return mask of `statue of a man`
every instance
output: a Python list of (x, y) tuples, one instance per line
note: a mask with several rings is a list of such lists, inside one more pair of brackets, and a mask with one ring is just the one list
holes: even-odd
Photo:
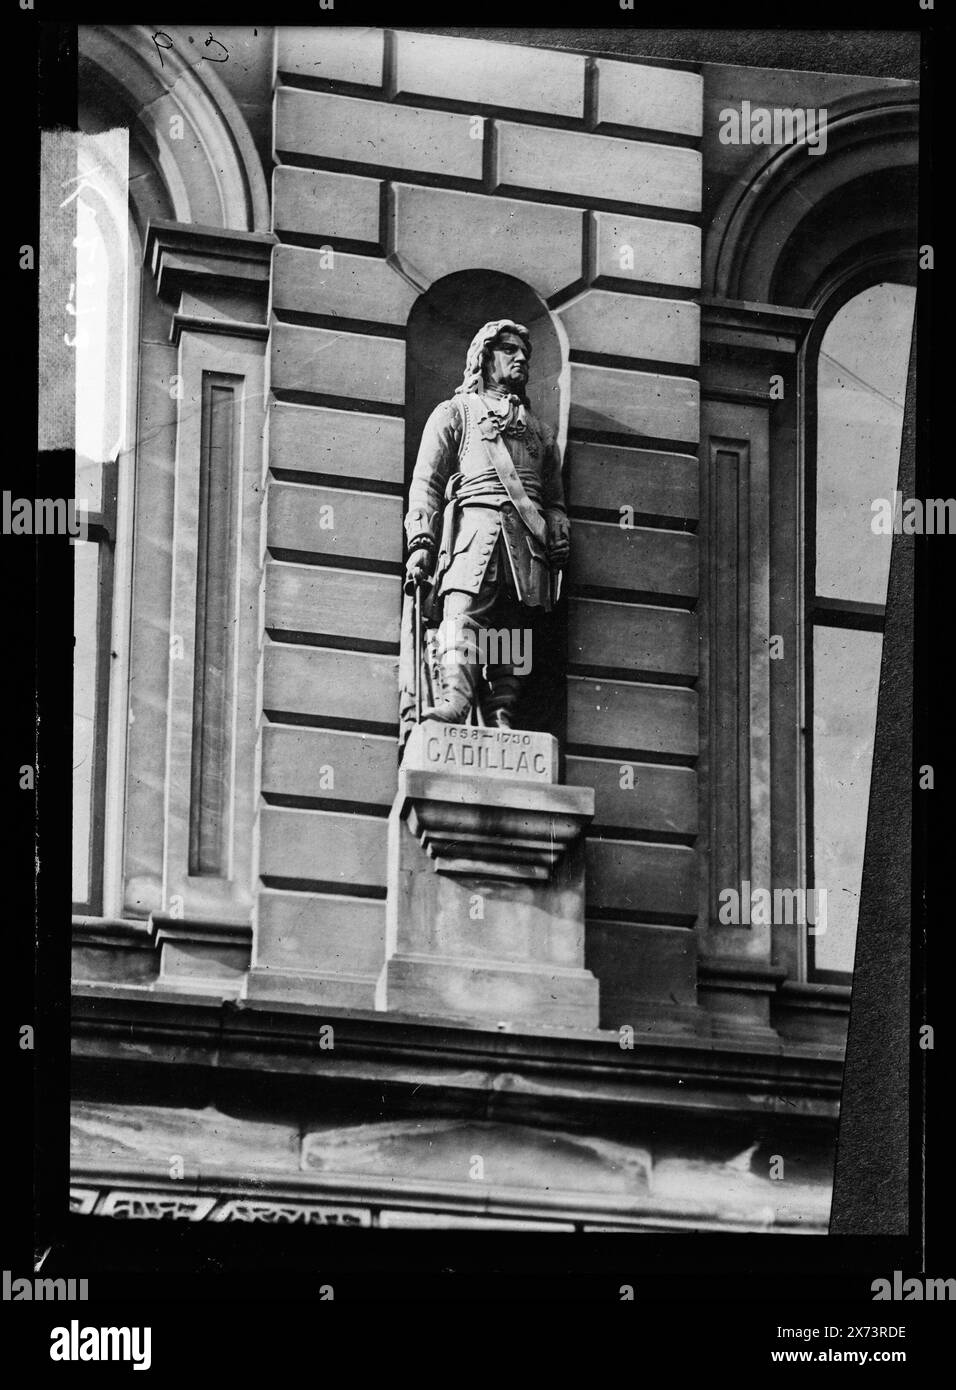
[[(560, 455), (552, 431), (533, 414), (526, 397), (531, 351), (529, 330), (509, 319), (485, 323), (470, 344), (463, 381), (451, 399), (438, 405), (426, 423), (411, 483), (405, 528), (408, 545), (407, 578), (415, 584), (431, 584), (428, 609), (433, 619), (439, 619), (437, 650), (441, 673), (442, 696), (422, 716), (450, 723), (464, 722), (476, 700), (487, 725), (512, 728), (524, 673), (516, 669), (506, 634), (533, 633), (536, 618), (552, 608), (569, 551), (569, 526), (562, 484)], [(480, 639), (494, 630), (496, 644)]]

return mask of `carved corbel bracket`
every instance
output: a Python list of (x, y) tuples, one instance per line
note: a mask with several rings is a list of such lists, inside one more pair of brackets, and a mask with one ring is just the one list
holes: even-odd
[(432, 861), (435, 872), (544, 882), (550, 879), (557, 863), (582, 834), (594, 815), (594, 789), (462, 776), (438, 772), (407, 770), (402, 775), (401, 815)]

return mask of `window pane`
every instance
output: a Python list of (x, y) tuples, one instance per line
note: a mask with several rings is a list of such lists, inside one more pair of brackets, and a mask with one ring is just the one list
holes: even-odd
[(877, 497), (892, 501), (898, 480), (900, 444), (915, 296), (913, 288), (883, 283), (855, 297), (834, 318), (822, 340), (818, 366), (817, 489), (817, 595), (881, 604), (885, 601), (892, 536), (872, 533), (872, 503)]
[(74, 601), (73, 755), (73, 898), (75, 903), (88, 903), (90, 894), (90, 859), (94, 773), (95, 720), (99, 545), (92, 541), (74, 545), (75, 596)]
[(107, 253), (97, 212), (80, 194), (77, 207), (76, 349), (76, 403), (75, 428), (77, 463), (77, 501), (85, 500), (92, 512), (101, 509), (100, 465), (108, 456), (108, 409), (107, 405), (108, 353), (109, 267)]
[(852, 970), (862, 871), (875, 730), (882, 641), (882, 634), (817, 626), (814, 630), (813, 672), (814, 690), (813, 766), (814, 878), (817, 889), (826, 889), (826, 931), (813, 937), (816, 968), (832, 970)]
[(116, 458), (124, 445), (128, 292), (128, 131), (121, 128), (80, 138), (77, 154), (76, 206), (77, 216), (75, 293), (75, 373), (76, 381), (75, 444), (77, 456), (77, 500), (86, 502), (93, 513), (101, 510), (101, 463)]

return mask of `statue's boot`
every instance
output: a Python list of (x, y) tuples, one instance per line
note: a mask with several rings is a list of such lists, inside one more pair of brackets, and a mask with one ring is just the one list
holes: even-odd
[(466, 723), (475, 698), (480, 669), (475, 659), (475, 637), (473, 629), (455, 623), (449, 626), (441, 625), (438, 630), (438, 656), (441, 674), (442, 698), (434, 705), (423, 709), (422, 720), (431, 719), (448, 723)]
[(489, 666), (486, 671), (486, 676), (489, 692), (483, 701), (482, 707), (486, 723), (491, 727), (509, 729), (514, 726), (515, 713), (521, 691), (521, 677), (515, 674), (512, 667)]

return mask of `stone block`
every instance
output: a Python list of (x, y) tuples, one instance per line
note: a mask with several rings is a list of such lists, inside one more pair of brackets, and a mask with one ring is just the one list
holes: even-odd
[(279, 25), (276, 29), (276, 74), (352, 83), (369, 86), (382, 86), (385, 30), (355, 26), (291, 26)]
[(632, 433), (649, 437), (696, 444), (699, 437), (700, 390), (696, 380), (659, 373), (629, 372), (621, 369), (571, 363), (571, 402), (569, 424), (572, 429), (619, 434)]
[(213, 981), (233, 982), (242, 978), (248, 969), (250, 955), (248, 946), (209, 945), (193, 942), (164, 941), (161, 953), (160, 983), (169, 982), (183, 983)]
[(399, 578), (282, 562), (270, 562), (266, 569), (265, 625), (267, 629), (290, 632), (353, 638), (365, 641), (392, 642), (397, 646), (399, 641), (401, 592)]
[(598, 123), (662, 131), (698, 138), (702, 134), (703, 80), (701, 75), (686, 71), (624, 63), (599, 57), (596, 62), (597, 105)]
[(261, 838), (259, 871), (262, 878), (278, 878), (313, 883), (384, 887), (386, 880), (387, 823), (384, 818), (344, 813), (265, 806), (260, 813)]
[(680, 364), (697, 365), (700, 354), (700, 312), (697, 305), (684, 301), (644, 297), (592, 288), (559, 309), (558, 316), (565, 327), (571, 351), (599, 353)]
[(698, 696), (694, 691), (671, 686), (642, 685), (637, 683), (573, 676), (568, 679), (568, 712), (567, 735), (569, 745), (608, 748), (656, 753), (696, 756), (699, 745)]
[(619, 912), (638, 916), (650, 914), (684, 918), (690, 926), (696, 913), (697, 875), (697, 856), (694, 850), (681, 846), (661, 845), (591, 836), (587, 844), (588, 912), (601, 909), (604, 914)]
[(497, 126), (497, 182), (502, 189), (536, 189), (594, 200), (606, 200), (693, 212), (701, 208), (701, 155), (696, 151), (677, 147), (500, 121)]
[(696, 675), (698, 638), (696, 616), (674, 609), (619, 603), (598, 599), (572, 599), (569, 604), (568, 641), (568, 659), (574, 666), (598, 666), (618, 671), (651, 672), (671, 676)]
[(479, 964), (468, 962), (398, 957), (389, 961), (387, 968), (386, 998), (388, 1011), (409, 1015), (447, 1019), (467, 1018), (486, 1022), (492, 1028), (501, 1021), (517, 1027), (553, 1027), (590, 1030), (598, 1027), (598, 985), (592, 974), (582, 969), (561, 970), (557, 967)]
[(397, 739), (367, 734), (284, 725), (266, 724), (262, 730), (262, 759), (261, 782), (263, 793), (346, 801), (353, 804), (390, 805), (394, 795), (398, 764)]
[(392, 339), (327, 329), (296, 326), (274, 323), (271, 335), (271, 386), (277, 390), (308, 392), (387, 404), (403, 403), (405, 380), (405, 344)]
[(595, 212), (596, 272), (597, 276), (697, 289), (701, 280), (701, 228), (686, 224), (648, 218), (626, 216), (618, 213)]
[(395, 250), (400, 266), (423, 289), (446, 274), (478, 267), (515, 276), (547, 298), (582, 278), (583, 211), (498, 197), (398, 184), (395, 188)]
[(398, 658), (312, 646), (286, 644), (270, 640), (267, 635), (264, 642), (263, 667), (263, 707), (266, 713), (296, 713), (319, 719), (331, 719), (398, 726)]
[(347, 976), (366, 975), (377, 977), (385, 957), (385, 901), (335, 894), (291, 893), (262, 889), (259, 898), (255, 940), (255, 965), (293, 972), (299, 970), (321, 972), (328, 978), (337, 973)]
[(575, 118), (583, 117), (585, 59), (577, 55), (483, 40), (408, 33), (399, 29), (396, 33), (396, 90), (401, 95), (421, 96), (514, 108)]
[(487, 728), (443, 724), (433, 719), (411, 729), (403, 755), (403, 766), (431, 772), (442, 772), (468, 776), (478, 773), (495, 780), (519, 778), (549, 784), (557, 783), (559, 757), (557, 740), (546, 733), (524, 730), (507, 731)]
[(281, 314), (283, 310), (403, 326), (419, 294), (386, 259), (280, 245), (274, 252), (272, 296), (273, 308)]
[(698, 593), (698, 543), (695, 535), (685, 532), (622, 526), (618, 524), (577, 520), (573, 524), (569, 579), (574, 592), (582, 585), (629, 590), (646, 594), (659, 594), (671, 597), (692, 598)]
[(101, 981), (112, 984), (129, 985), (147, 985), (155, 983), (159, 968), (158, 954), (151, 950), (135, 949), (123, 949), (113, 944), (107, 945), (73, 946), (71, 952), (71, 980), (75, 982)]
[(650, 764), (631, 760), (568, 756), (566, 767), (567, 784), (594, 788), (595, 798), (595, 825), (604, 828), (683, 834), (695, 834), (697, 829), (697, 777), (694, 771), (684, 768)]
[(399, 564), (403, 555), (402, 504), (399, 498), (341, 488), (331, 488), (272, 480), (268, 493), (267, 543), (270, 549), (301, 552), (323, 557), (366, 559)]
[(569, 465), (567, 469), (566, 494), (572, 507), (603, 509), (621, 515), (621, 507), (632, 506), (636, 517), (648, 515), (687, 520), (697, 519), (699, 512), (699, 467), (697, 459), (690, 456), (573, 441), (569, 447)]
[(318, 92), (279, 88), (276, 94), (275, 157), (279, 163), (287, 156), (348, 162), (382, 168), (478, 180), (482, 177), (483, 136), (474, 137), (475, 126), (468, 115), (406, 106)]
[(692, 1008), (696, 1003), (696, 940), (693, 932), (686, 928), (613, 922), (589, 921), (587, 927), (586, 958), (588, 966), (601, 982), (601, 1026), (615, 1029), (628, 1024), (636, 1028), (643, 1003), (656, 1000)]
[(340, 173), (280, 166), (275, 167), (273, 175), (273, 229), (279, 234), (291, 234), (344, 239), (378, 244), (380, 232), (381, 183), (375, 179)]
[(318, 474), (399, 484), (404, 482), (404, 422), (396, 417), (272, 401), (269, 420), (269, 456), (272, 467)]
[(267, 965), (252, 967), (246, 979), (244, 997), (251, 1000), (304, 1005), (314, 1010), (325, 1008), (373, 1011), (380, 1006), (380, 988), (377, 975), (331, 971), (311, 971), (299, 966), (290, 971)]

